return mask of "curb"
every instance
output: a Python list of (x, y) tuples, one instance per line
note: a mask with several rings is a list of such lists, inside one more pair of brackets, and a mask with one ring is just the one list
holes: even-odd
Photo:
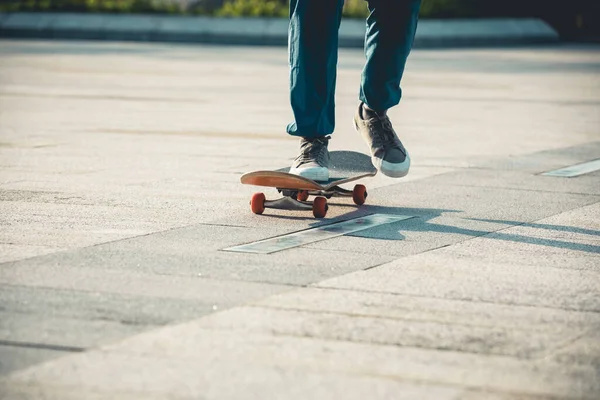
[[(195, 16), (88, 14), (50, 13), (0, 13), (0, 38), (72, 39), (91, 40), (202, 43), (244, 45), (287, 45), (287, 34), (288, 20), (277, 18), (218, 18)], [(537, 19), (467, 19), (465, 20), (420, 20), (414, 47), (498, 46), (503, 45), (522, 45), (557, 42), (560, 36), (544, 21)], [(364, 47), (365, 21), (345, 19), (340, 26), (339, 43), (340, 47)]]

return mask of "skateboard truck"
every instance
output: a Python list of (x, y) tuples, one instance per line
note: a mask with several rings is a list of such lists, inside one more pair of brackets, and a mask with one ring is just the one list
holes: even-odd
[[(264, 193), (255, 193), (251, 199), (250, 204), (252, 212), (256, 214), (262, 214), (266, 208), (289, 210), (307, 211), (312, 210), (314, 217), (319, 218), (325, 217), (328, 210), (327, 198), (336, 197), (352, 197), (355, 204), (360, 205), (364, 204), (368, 195), (365, 185), (357, 184), (353, 190), (348, 190), (338, 186), (335, 186), (327, 190), (299, 190), (276, 188), (284, 196), (274, 200), (266, 200)], [(308, 201), (309, 195), (316, 196), (312, 202)]]

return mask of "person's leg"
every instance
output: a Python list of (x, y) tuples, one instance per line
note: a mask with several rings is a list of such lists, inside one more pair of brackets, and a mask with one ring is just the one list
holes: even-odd
[(289, 49), (290, 79), (290, 99), (295, 121), (288, 125), (287, 132), (292, 135), (308, 138), (323, 136), (333, 133), (335, 122), (334, 101), (338, 46), (338, 34), (344, 0), (290, 0)]
[(363, 70), (359, 97), (361, 101), (354, 119), (356, 129), (362, 134), (370, 148), (373, 163), (383, 174), (393, 177), (402, 177), (408, 173), (410, 166), (410, 157), (393, 128), (386, 111), (399, 103), (402, 94), (400, 83), (408, 56), (412, 47), (416, 30), (421, 0), (367, 0), (370, 14), (367, 20), (367, 29), (365, 43), (366, 64)]
[(398, 104), (401, 98), (402, 93), (400, 85), (406, 62), (412, 47), (417, 26), (421, 0), (368, 0), (368, 6), (371, 13), (367, 20), (367, 29), (365, 43), (366, 64), (363, 70), (360, 91), (360, 100), (373, 110), (380, 112), (384, 111)]
[(329, 178), (329, 157), (327, 146), (329, 138), (326, 136), (333, 133), (335, 124), (335, 107), (334, 103), (338, 46), (338, 31), (341, 19), (344, 0), (290, 0), (289, 46), (290, 82), (290, 99), (295, 121), (287, 125), (287, 132), (292, 135), (301, 137), (301, 145), (300, 154), (293, 163), (290, 172), (315, 180), (325, 181)]

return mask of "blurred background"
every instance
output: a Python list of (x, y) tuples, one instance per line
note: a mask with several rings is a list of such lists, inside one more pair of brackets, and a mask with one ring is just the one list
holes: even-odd
[[(422, 7), (421, 18), (483, 18), (506, 17), (535, 17), (543, 19), (559, 32), (561, 39), (569, 41), (600, 41), (600, 0), (505, 0), (501, 1), (479, 0), (425, 0)], [(13, 11), (107, 12), (114, 13), (163, 13), (189, 15), (207, 15), (232, 17), (255, 16), (287, 16), (289, 0), (0, 0), (0, 11), (8, 12)], [(351, 18), (364, 18), (367, 14), (364, 0), (345, 0), (345, 16)]]

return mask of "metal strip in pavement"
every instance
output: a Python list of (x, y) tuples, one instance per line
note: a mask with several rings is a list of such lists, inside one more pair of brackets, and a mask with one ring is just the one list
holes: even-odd
[(574, 165), (551, 171), (540, 174), (542, 175), (548, 176), (567, 177), (574, 177), (600, 170), (600, 159), (596, 159), (591, 161)]
[(347, 234), (372, 228), (377, 226), (414, 218), (414, 216), (385, 214), (373, 214), (367, 216), (305, 230), (246, 244), (222, 249), (225, 251), (261, 254), (268, 254), (312, 243), (329, 239)]

